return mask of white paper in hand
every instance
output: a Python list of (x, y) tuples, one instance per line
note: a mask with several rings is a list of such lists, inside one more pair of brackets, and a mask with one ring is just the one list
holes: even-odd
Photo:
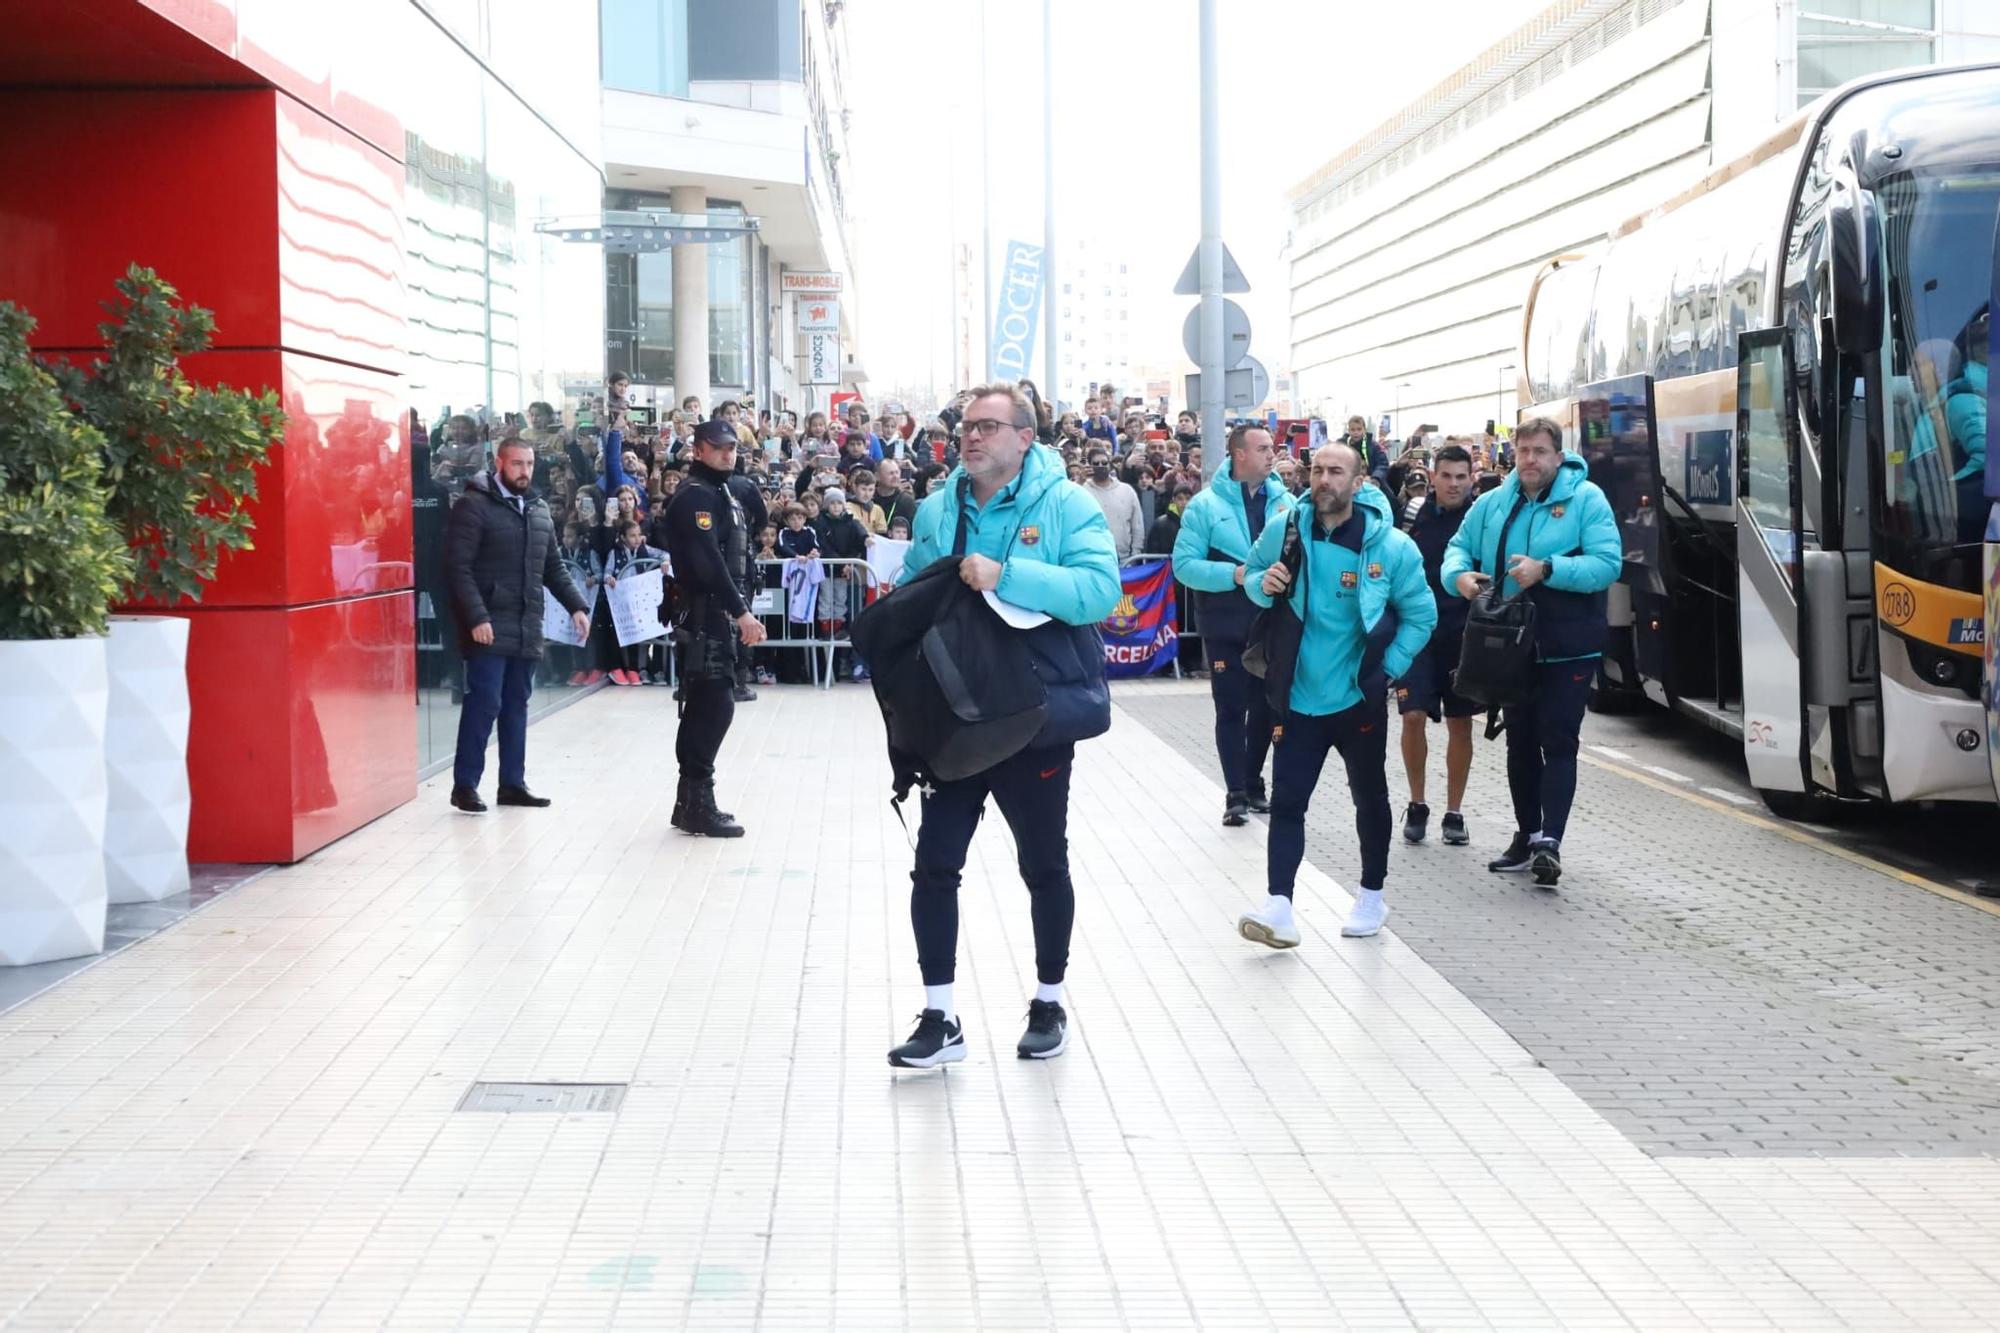
[[(543, 633), (545, 641), (579, 647), (584, 644), (586, 636), (577, 633), (570, 613), (554, 595), (544, 595)], [(590, 595), (593, 605), (599, 590), (593, 590)]]
[(1019, 629), (1030, 629), (1048, 622), (1051, 618), (1048, 614), (1029, 610), (1000, 598), (994, 590), (984, 590), (982, 595), (989, 606), (1010, 626)]

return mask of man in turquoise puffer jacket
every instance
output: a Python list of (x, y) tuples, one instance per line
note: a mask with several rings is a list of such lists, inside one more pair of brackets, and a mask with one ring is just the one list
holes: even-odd
[(975, 389), (961, 422), (961, 464), (920, 503), (904, 567), (912, 573), (947, 555), (964, 555), (960, 575), (969, 586), (1078, 630), (1045, 624), (1024, 630), (1037, 674), (1047, 688), (1047, 721), (1027, 748), (983, 772), (925, 788), (912, 877), (911, 917), (927, 999), (915, 1032), (887, 1056), (895, 1068), (927, 1068), (964, 1059), (967, 1049), (953, 1000), (960, 874), (989, 793), (1014, 834), (1022, 874), (1030, 893), (1038, 984), (1017, 1055), (1040, 1060), (1060, 1055), (1066, 1046), (1066, 1013), (1061, 1003), (1075, 906), (1065, 841), (1074, 743), (1106, 731), (1111, 717), (1102, 646), (1093, 628), (1114, 611), (1122, 591), (1113, 542), (1102, 508), (1079, 486), (1067, 479), (1060, 454), (1035, 442), (1035, 408), (1016, 386), (998, 385)]
[(1272, 716), (1260, 683), (1243, 670), (1241, 660), (1247, 633), (1256, 610), (1246, 591), (1247, 562), (1254, 543), (1272, 523), (1281, 526), (1294, 501), (1273, 469), (1274, 442), (1265, 427), (1244, 423), (1233, 428), (1228, 437), (1228, 457), (1209, 485), (1187, 505), (1172, 553), (1175, 579), (1195, 591), (1204, 651), (1209, 663), (1215, 739), (1225, 787), (1224, 826), (1244, 826), (1248, 813), (1269, 811), (1263, 772), (1271, 741)]
[(1295, 877), (1304, 852), (1304, 815), (1330, 749), (1338, 751), (1346, 769), (1362, 853), (1361, 881), (1342, 935), (1360, 938), (1378, 933), (1388, 914), (1382, 898), (1391, 836), (1391, 815), (1386, 776), (1389, 683), (1407, 671), (1432, 634), (1438, 617), (1419, 548), (1396, 525), (1387, 496), (1367, 480), (1365, 455), (1352, 445), (1337, 441), (1314, 452), (1311, 469), (1311, 505), (1296, 505), (1286, 520), (1266, 527), (1249, 559), (1245, 587), (1257, 605), (1269, 607), (1282, 598), (1299, 631), (1296, 655), (1271, 653), (1265, 681), (1271, 702), (1286, 708), (1276, 730), (1265, 907), (1239, 918), (1241, 936), (1277, 949), (1295, 947), (1300, 941), (1292, 906)]
[(1498, 874), (1531, 870), (1538, 885), (1553, 888), (1561, 874), (1560, 847), (1575, 792), (1580, 727), (1607, 633), (1606, 591), (1622, 570), (1622, 542), (1612, 506), (1600, 488), (1587, 480), (1586, 460), (1562, 449), (1562, 426), (1545, 416), (1521, 421), (1514, 434), (1515, 469), (1505, 482), (1476, 501), (1446, 551), (1439, 576), (1448, 594), (1469, 600), (1496, 577), (1504, 577), (1508, 595), (1527, 595), (1535, 601), (1538, 678), (1532, 699), (1506, 709), (1508, 776), (1517, 829), (1509, 848), (1488, 867)]

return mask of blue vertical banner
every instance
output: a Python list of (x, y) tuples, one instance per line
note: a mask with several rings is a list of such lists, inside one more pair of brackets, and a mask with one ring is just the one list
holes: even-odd
[[(1028, 377), (1041, 315), (1045, 279), (1043, 247), (1015, 241), (1009, 243), (992, 339), (991, 380), (1010, 382)], [(1054, 393), (1052, 385), (1044, 392)]]

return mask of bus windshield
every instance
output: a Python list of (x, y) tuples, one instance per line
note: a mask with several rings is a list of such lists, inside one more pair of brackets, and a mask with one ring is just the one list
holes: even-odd
[(1983, 498), (1989, 311), (1995, 217), (2000, 211), (2000, 168), (1907, 173), (1884, 180), (1877, 188), (1883, 257), (1888, 279), (1888, 394), (1884, 436), (1885, 522), (1895, 534), (1938, 546), (1977, 543), (1983, 535), (1987, 505)]

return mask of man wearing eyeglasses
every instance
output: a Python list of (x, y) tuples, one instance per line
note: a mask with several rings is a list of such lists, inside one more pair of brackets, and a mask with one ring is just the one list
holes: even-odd
[(960, 874), (989, 793), (1014, 834), (1022, 876), (1029, 890), (1038, 982), (1017, 1055), (1046, 1060), (1066, 1048), (1066, 1015), (1062, 1001), (1075, 904), (1065, 841), (1074, 744), (1107, 731), (1111, 716), (1101, 647), (1094, 626), (1112, 613), (1122, 593), (1113, 543), (1103, 511), (1083, 488), (1068, 480), (1060, 454), (1035, 442), (1036, 412), (1019, 388), (1002, 384), (974, 389), (960, 426), (961, 464), (919, 504), (905, 570), (918, 571), (944, 556), (961, 555), (960, 576), (969, 587), (998, 597), (1009, 623), (1019, 625), (1047, 694), (1047, 721), (1026, 749), (978, 774), (925, 786), (912, 880), (911, 915), (926, 998), (915, 1032), (887, 1056), (892, 1067), (928, 1068), (965, 1059), (967, 1047), (953, 1000)]

